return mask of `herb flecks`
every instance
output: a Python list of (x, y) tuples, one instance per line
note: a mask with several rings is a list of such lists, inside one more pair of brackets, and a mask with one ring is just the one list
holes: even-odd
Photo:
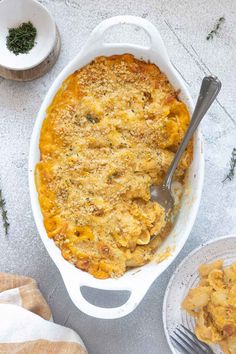
[(86, 117), (87, 121), (92, 122), (90, 123), (95, 124), (99, 122), (99, 119), (96, 117), (90, 114), (87, 114)]
[(224, 17), (220, 17), (214, 27), (208, 34), (206, 38), (208, 40), (213, 39), (215, 35), (219, 32), (220, 28), (223, 23), (224, 21), (225, 23), (225, 19)]
[(4, 199), (2, 194), (2, 190), (0, 188), (0, 208), (2, 217), (3, 225), (3, 226), (5, 230), (5, 235), (8, 235), (8, 230), (10, 225), (8, 221), (8, 219), (6, 207), (5, 199)]
[(234, 177), (235, 176), (236, 160), (236, 148), (233, 148), (230, 161), (230, 166), (229, 171), (227, 175), (223, 181), (221, 182), (225, 182), (227, 180), (231, 181)]
[(115, 178), (120, 176), (120, 173), (117, 171), (115, 171), (115, 172), (108, 176), (108, 182), (110, 182)]
[(11, 28), (9, 30), (8, 35), (6, 39), (6, 44), (8, 49), (16, 55), (22, 54), (26, 54), (34, 47), (35, 43), (35, 39), (37, 34), (37, 30), (36, 29), (30, 21), (29, 22), (25, 22), (18, 26), (19, 27)]

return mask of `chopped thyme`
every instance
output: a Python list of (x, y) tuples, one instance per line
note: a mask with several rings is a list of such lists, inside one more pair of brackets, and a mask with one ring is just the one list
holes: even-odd
[(229, 171), (227, 175), (223, 181), (221, 182), (225, 182), (226, 180), (230, 180), (230, 182), (233, 178), (235, 174), (236, 162), (236, 148), (234, 147), (231, 154), (230, 165)]
[(22, 54), (26, 54), (34, 47), (35, 43), (35, 39), (37, 34), (37, 30), (36, 29), (30, 21), (29, 22), (25, 22), (18, 26), (19, 27), (11, 28), (9, 30), (8, 35), (6, 39), (6, 45), (8, 49), (16, 55)]
[(216, 35), (218, 32), (223, 22), (225, 22), (225, 18), (224, 17), (220, 17), (219, 19), (212, 30), (209, 32), (206, 38), (208, 40), (213, 39), (214, 35)]

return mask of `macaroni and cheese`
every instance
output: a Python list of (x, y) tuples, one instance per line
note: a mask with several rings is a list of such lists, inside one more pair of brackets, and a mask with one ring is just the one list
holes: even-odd
[[(150, 186), (155, 183), (160, 184), (187, 129), (189, 122), (189, 113), (184, 103), (179, 100), (176, 93), (166, 77), (156, 65), (136, 59), (130, 54), (97, 58), (68, 77), (60, 88), (48, 110), (41, 130), (40, 143), (41, 159), (36, 168), (36, 181), (41, 209), (47, 234), (60, 247), (63, 257), (77, 267), (92, 274), (97, 278), (120, 277), (128, 268), (142, 265), (151, 260), (157, 248), (170, 231), (170, 224), (166, 219), (165, 210), (150, 199)], [(176, 172), (174, 179), (183, 185), (185, 173), (191, 162), (192, 156), (192, 143), (186, 150)], [(151, 240), (153, 234), (158, 236)]]

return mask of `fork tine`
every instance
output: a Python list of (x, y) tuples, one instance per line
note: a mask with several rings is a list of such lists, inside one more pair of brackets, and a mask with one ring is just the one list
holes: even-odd
[(195, 334), (183, 325), (181, 323), (180, 325), (192, 338), (194, 340), (198, 341), (199, 345), (201, 345), (201, 346), (205, 348), (203, 349), (209, 350), (209, 346), (203, 342), (199, 340)]
[(174, 337), (170, 335), (170, 337), (174, 344), (176, 348), (182, 352), (184, 354), (189, 354), (189, 352), (177, 341)]
[[(185, 340), (188, 341), (188, 342), (190, 346), (190, 342), (191, 343), (194, 350), (200, 350), (204, 353), (206, 353), (205, 348), (202, 347), (200, 342), (198, 341), (199, 342), (192, 340), (194, 339), (191, 339), (189, 335), (182, 331), (181, 329), (177, 328), (176, 327), (176, 331), (177, 331), (183, 336), (180, 338), (184, 337)], [(177, 332), (175, 333), (177, 336)]]
[(193, 345), (189, 342), (191, 341), (188, 341), (188, 337), (185, 336), (184, 338), (175, 331), (174, 333), (180, 340), (191, 353), (196, 353), (196, 349), (197, 350), (200, 348), (196, 346), (194, 342)]

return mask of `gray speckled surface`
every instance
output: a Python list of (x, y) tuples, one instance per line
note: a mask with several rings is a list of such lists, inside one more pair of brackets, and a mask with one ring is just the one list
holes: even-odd
[[(0, 222), (0, 270), (20, 273), (35, 277), (41, 289), (52, 309), (55, 321), (75, 329), (81, 336), (91, 354), (144, 354), (170, 354), (163, 331), (162, 318), (162, 303), (167, 283), (175, 267), (185, 255), (202, 242), (229, 233), (236, 233), (236, 178), (223, 186), (222, 181), (228, 169), (230, 154), (236, 143), (236, 28), (235, 24), (236, 12), (236, 0), (178, 0), (136, 0), (102, 1), (86, 0), (42, 0), (55, 17), (62, 37), (62, 50), (58, 61), (50, 73), (33, 82), (25, 83), (10, 82), (0, 78), (0, 181), (6, 201), (11, 225), (9, 235), (6, 239)], [(88, 317), (75, 308), (66, 291), (59, 273), (45, 250), (37, 232), (32, 216), (28, 191), (27, 170), (27, 162), (30, 137), (37, 112), (44, 97), (53, 80), (68, 61), (77, 53), (91, 31), (102, 19), (119, 14), (132, 14), (145, 17), (153, 22), (159, 29), (168, 49), (171, 59), (183, 77), (195, 100), (202, 77), (211, 72), (219, 76), (223, 83), (223, 87), (218, 99), (202, 124), (202, 129), (205, 139), (205, 156), (206, 164), (204, 188), (199, 213), (189, 239), (181, 253), (172, 266), (155, 282), (138, 308), (130, 315), (124, 318), (111, 321), (99, 320)], [(219, 35), (212, 41), (206, 41), (206, 36), (216, 20), (223, 15), (227, 18)], [(115, 304), (123, 299), (118, 295), (112, 298), (107, 294), (93, 292), (87, 296), (95, 302)], [(123, 30), (117, 34), (121, 40), (126, 36)], [(130, 40), (138, 37), (138, 32), (129, 35)]]

